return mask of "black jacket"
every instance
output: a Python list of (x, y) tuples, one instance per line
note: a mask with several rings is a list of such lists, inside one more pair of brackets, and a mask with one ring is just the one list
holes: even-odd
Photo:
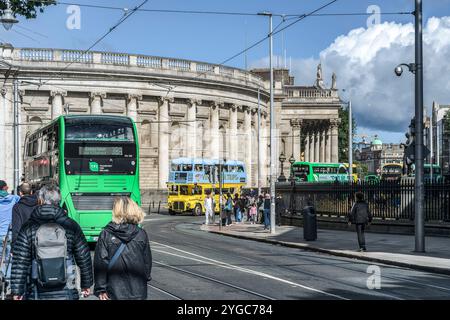
[[(97, 296), (105, 291), (112, 300), (143, 300), (147, 299), (147, 282), (151, 280), (152, 257), (147, 232), (135, 224), (117, 224), (110, 222), (101, 233), (96, 246), (94, 260), (94, 271), (95, 283), (94, 292)], [(125, 248), (108, 273), (108, 265), (117, 250), (122, 242), (126, 244)]]
[(12, 210), (12, 247), (16, 240), (22, 225), (28, 221), (34, 209), (38, 204), (36, 195), (28, 195), (22, 197), (19, 202), (15, 204)]
[(354, 224), (366, 224), (372, 221), (372, 215), (369, 209), (367, 202), (363, 201), (357, 201), (352, 208), (350, 213), (349, 216), (349, 221)]
[[(67, 240), (67, 254), (76, 264), (80, 268), (81, 288), (90, 288), (93, 283), (92, 261), (88, 244), (84, 235), (80, 227), (75, 221), (68, 217), (66, 213), (62, 208), (49, 205), (43, 205), (35, 208), (31, 215), (29, 221), (25, 223), (20, 231), (13, 249), (13, 253), (11, 277), (11, 288), (12, 294), (22, 296), (30, 293), (31, 288), (26, 288), (27, 281), (30, 276), (32, 260), (32, 245), (34, 250), (34, 243), (37, 229), (44, 223), (56, 222), (65, 229)], [(73, 299), (78, 299), (78, 289), (65, 289), (56, 293), (67, 296)], [(39, 297), (49, 296), (51, 292), (42, 292), (38, 286)]]

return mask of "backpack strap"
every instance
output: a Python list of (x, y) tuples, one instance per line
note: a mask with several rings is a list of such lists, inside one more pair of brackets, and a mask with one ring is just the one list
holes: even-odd
[(125, 248), (126, 246), (126, 244), (122, 242), (121, 244), (114, 254), (110, 261), (108, 265), (108, 273), (114, 265), (121, 254)]

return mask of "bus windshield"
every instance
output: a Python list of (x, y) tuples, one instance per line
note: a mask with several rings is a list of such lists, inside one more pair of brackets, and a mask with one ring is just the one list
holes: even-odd
[(94, 141), (117, 142), (134, 142), (133, 127), (131, 121), (127, 121), (126, 119), (119, 119), (112, 117), (106, 117), (102, 119), (90, 117), (83, 117), (71, 118), (69, 117), (65, 119), (65, 137), (66, 141)]

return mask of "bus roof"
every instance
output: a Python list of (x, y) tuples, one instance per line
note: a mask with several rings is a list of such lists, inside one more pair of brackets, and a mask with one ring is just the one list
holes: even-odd
[(295, 161), (293, 165), (310, 165), (314, 167), (339, 167), (344, 165), (340, 163), (327, 163), (313, 162), (297, 161), (296, 163)]
[[(171, 160), (172, 165), (173, 164), (197, 164), (212, 165), (219, 164), (220, 160), (216, 159), (202, 158), (192, 158), (182, 157), (180, 158), (176, 158)], [(244, 161), (230, 160), (229, 160), (224, 163), (226, 165), (244, 165)]]

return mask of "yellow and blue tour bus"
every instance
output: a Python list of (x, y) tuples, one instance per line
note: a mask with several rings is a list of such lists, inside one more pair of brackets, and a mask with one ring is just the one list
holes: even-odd
[[(215, 203), (215, 211), (219, 212), (220, 179), (222, 179), (222, 194), (226, 195), (227, 193), (240, 195), (242, 187), (246, 185), (247, 179), (245, 167), (243, 161), (236, 161), (232, 160), (223, 162), (218, 160), (190, 158), (178, 158), (172, 160), (170, 166), (168, 186), (168, 209), (170, 214), (190, 212), (194, 215), (201, 215), (205, 213), (204, 202), (207, 194), (213, 194)], [(219, 177), (220, 168), (222, 171), (221, 177)]]
[(300, 161), (292, 163), (291, 170), (296, 182), (322, 182), (326, 183), (339, 182), (348, 182), (349, 180), (347, 167), (341, 163), (317, 163), (311, 162)]
[(139, 150), (136, 127), (132, 119), (123, 116), (65, 115), (58, 118), (34, 132), (27, 134), (24, 147), (24, 180), (31, 183), (34, 189), (38, 189), (43, 185), (53, 182), (59, 185), (61, 192), (61, 206), (68, 211), (69, 216), (79, 223), (88, 241), (95, 242), (103, 227), (111, 221), (113, 200), (115, 196), (124, 195), (129, 196), (140, 205), (141, 204), (139, 184)]

